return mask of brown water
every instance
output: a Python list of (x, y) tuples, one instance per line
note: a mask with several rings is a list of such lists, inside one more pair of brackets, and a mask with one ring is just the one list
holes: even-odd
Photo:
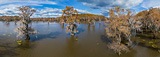
[[(17, 38), (16, 39), (16, 34), (14, 31), (15, 27), (17, 27), (14, 22), (10, 22), (9, 24), (4, 22), (0, 22), (0, 57), (160, 57), (160, 54), (155, 50), (150, 49), (145, 47), (139, 46), (138, 45), (133, 47), (130, 52), (122, 54), (120, 56), (116, 54), (111, 50), (107, 48), (107, 40), (105, 36), (105, 31), (104, 29), (105, 27), (102, 21), (102, 25), (97, 22), (95, 26), (88, 26), (88, 24), (78, 24), (78, 27), (79, 33), (74, 36), (71, 36), (65, 32), (65, 28), (62, 27), (61, 24), (53, 22), (50, 23), (46, 22), (34, 22), (32, 23), (32, 27), (38, 31), (40, 33), (33, 35), (31, 35), (31, 40), (29, 41), (23, 41), (23, 45), (19, 46), (16, 42)], [(67, 25), (65, 23), (65, 25), (64, 27)]]

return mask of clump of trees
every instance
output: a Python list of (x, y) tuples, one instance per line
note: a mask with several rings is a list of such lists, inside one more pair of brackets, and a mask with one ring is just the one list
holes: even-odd
[(114, 50), (116, 53), (120, 54), (124, 51), (128, 52), (129, 51), (129, 47), (132, 45), (133, 41), (131, 38), (137, 37), (137, 35), (145, 34), (148, 35), (154, 35), (150, 38), (145, 38), (148, 40), (145, 40), (141, 41), (141, 40), (137, 38), (139, 40), (134, 40), (135, 42), (139, 42), (144, 44), (146, 46), (154, 48), (160, 48), (160, 47), (157, 46), (159, 45), (155, 45), (159, 42), (157, 38), (159, 38), (158, 34), (159, 35), (160, 34), (159, 30), (160, 32), (160, 9), (158, 8), (151, 8), (148, 10), (143, 11), (135, 15), (133, 15), (131, 11), (126, 9), (121, 9), (120, 7), (116, 7), (112, 9), (110, 9), (109, 14), (110, 17), (107, 20), (108, 23), (106, 24), (108, 25), (106, 29), (106, 34), (108, 38), (112, 40), (112, 41), (108, 46), (109, 48)]
[(107, 37), (111, 39), (112, 39), (112, 41), (108, 46), (109, 48), (114, 50), (116, 53), (121, 54), (121, 52), (126, 51), (124, 52), (128, 52), (129, 50), (129, 49), (128, 47), (132, 44), (131, 37), (134, 33), (132, 32), (135, 32), (138, 28), (140, 25), (139, 26), (134, 18), (133, 20), (133, 15), (131, 11), (126, 9), (121, 9), (120, 7), (116, 7), (112, 9), (110, 9), (109, 14), (110, 16), (107, 21), (110, 23), (107, 24), (106, 33)]
[(84, 14), (78, 14), (78, 11), (75, 9), (73, 8), (75, 7), (67, 6), (66, 7), (63, 11), (62, 9), (62, 16), (57, 18), (60, 19), (60, 22), (64, 22), (68, 23), (73, 22), (77, 22), (77, 23), (85, 21), (83, 22), (91, 22), (92, 20), (97, 21), (103, 20), (101, 21), (105, 20), (105, 17), (101, 15), (89, 14), (90, 13), (86, 14), (88, 13)]
[(70, 32), (72, 34), (70, 35), (75, 35), (75, 34), (77, 31), (77, 25), (75, 23), (76, 21), (76, 17), (78, 13), (77, 10), (76, 11), (73, 7), (67, 6), (66, 7), (63, 11), (62, 9), (62, 18), (60, 22), (62, 22), (64, 25), (64, 23), (68, 23), (68, 27), (67, 25), (66, 29), (67, 27), (66, 32)]
[(33, 13), (37, 11), (33, 9), (28, 6), (23, 6), (18, 8), (20, 12), (19, 17), (21, 18), (19, 22), (20, 22), (19, 26), (20, 25), (17, 29), (16, 27), (16, 32), (18, 32), (18, 33), (17, 37), (20, 38), (25, 38), (26, 40), (30, 40), (30, 38), (29, 34), (32, 34), (37, 32), (32, 28), (28, 25), (31, 23), (30, 17), (34, 14)]
[(63, 22), (72, 23), (76, 21), (76, 16), (77, 18), (78, 11), (73, 8), (75, 7), (67, 6), (66, 7), (63, 11), (62, 9), (62, 20), (61, 21)]
[(133, 40), (137, 42), (138, 42), (143, 45), (147, 47), (148, 47), (158, 50), (156, 49), (160, 49), (159, 42), (160, 42), (159, 38), (160, 40), (160, 35), (159, 37), (160, 33), (160, 8), (150, 8), (150, 9), (140, 12), (136, 15), (135, 14), (135, 18), (141, 22), (142, 23), (142, 27), (139, 28), (142, 30), (141, 33), (137, 32), (137, 37), (141, 37), (139, 38), (136, 39), (138, 40)]
[(139, 13), (135, 16), (138, 20), (141, 20), (139, 21), (143, 24), (141, 28), (142, 30), (143, 28), (143, 32), (146, 33), (152, 33), (153, 37), (151, 38), (157, 38), (158, 35), (156, 34), (159, 34), (160, 26), (160, 9), (158, 8), (150, 8), (149, 10), (143, 11)]

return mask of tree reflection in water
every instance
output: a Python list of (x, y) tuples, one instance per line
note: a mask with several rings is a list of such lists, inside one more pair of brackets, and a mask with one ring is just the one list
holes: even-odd
[(91, 27), (89, 23), (88, 26), (88, 32), (92, 31), (90, 29), (90, 27)]
[(7, 21), (3, 23), (6, 25), (4, 26), (9, 27), (10, 23), (10, 22)]
[(60, 23), (61, 28), (64, 29), (64, 23)]
[(19, 55), (20, 54), (16, 53), (15, 49), (16, 51), (16, 47), (14, 46), (10, 46), (13, 44), (11, 43), (3, 43), (4, 39), (3, 42), (0, 38), (0, 57), (15, 57)]
[(18, 46), (18, 48), (25, 49), (29, 49), (34, 47), (33, 42), (31, 44), (30, 40), (25, 40), (21, 42), (22, 44)]
[(14, 21), (16, 27), (17, 24), (17, 21)]
[(95, 24), (93, 23), (89, 23), (88, 26), (88, 32), (93, 31), (95, 31)]
[(70, 38), (66, 38), (67, 42), (67, 53), (70, 53), (68, 54), (74, 56), (76, 54), (78, 47), (78, 36), (70, 36)]
[(95, 25), (92, 25), (92, 31), (95, 31)]

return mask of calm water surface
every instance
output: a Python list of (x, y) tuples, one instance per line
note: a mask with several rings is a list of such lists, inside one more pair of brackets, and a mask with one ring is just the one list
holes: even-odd
[(0, 22), (0, 57), (160, 57), (160, 54), (155, 50), (150, 49), (145, 47), (139, 46), (135, 46), (130, 52), (123, 54), (119, 56), (112, 51), (113, 50), (108, 49), (106, 44), (107, 44), (105, 36), (105, 31), (104, 29), (105, 27), (103, 22), (100, 24), (97, 22), (95, 26), (90, 26), (87, 24), (78, 24), (78, 27), (79, 33), (74, 36), (70, 36), (70, 35), (66, 33), (65, 29), (66, 23), (63, 27), (61, 24), (54, 22), (49, 22), (51, 23), (45, 22), (33, 22), (31, 26), (36, 30), (38, 31), (38, 34), (32, 35), (31, 36), (31, 40), (29, 41), (23, 41), (23, 45), (21, 46), (19, 46), (16, 42), (17, 38), (16, 37), (17, 33), (14, 30), (18, 25), (15, 24), (15, 22), (10, 22), (8, 23), (4, 22)]

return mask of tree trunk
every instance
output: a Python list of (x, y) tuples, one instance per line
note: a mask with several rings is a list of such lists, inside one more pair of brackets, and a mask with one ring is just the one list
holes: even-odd
[(26, 31), (26, 35), (25, 33), (26, 40), (30, 40), (30, 37), (28, 31), (29, 30), (28, 21), (26, 25), (25, 23)]
[(27, 34), (25, 35), (26, 39), (24, 40), (30, 40), (30, 38), (29, 34)]

